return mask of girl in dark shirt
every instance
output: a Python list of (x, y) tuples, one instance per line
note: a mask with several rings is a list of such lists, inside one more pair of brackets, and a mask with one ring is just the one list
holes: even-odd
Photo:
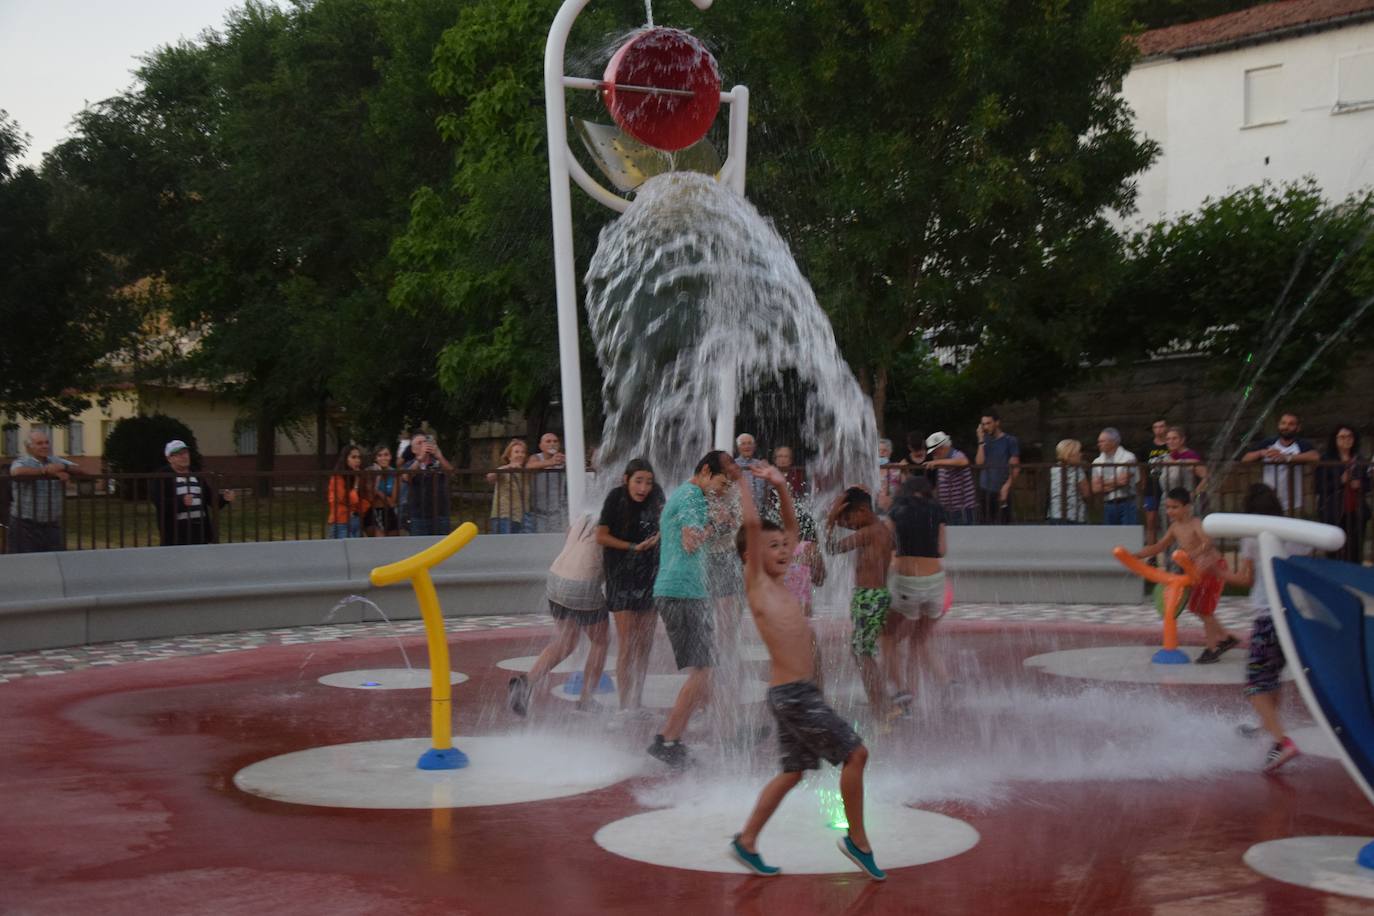
[[(919, 671), (918, 660), (923, 658), (940, 681), (947, 680), (942, 664), (929, 652), (929, 641), (936, 622), (944, 613), (946, 585), (941, 559), (946, 551), (946, 525), (944, 508), (933, 498), (931, 483), (923, 475), (906, 479), (889, 513), (889, 523), (894, 531), (897, 548), (893, 558), (889, 583), (892, 599), (889, 633), (885, 635), (888, 643), (883, 652), (886, 675), (894, 690), (893, 702), (900, 708), (909, 708)], [(903, 645), (906, 653), (905, 666), (900, 658)]]
[(603, 546), (608, 606), (612, 613), (618, 638), (617, 675), (621, 716), (630, 715), (641, 708), (643, 687), (657, 619), (653, 612), (653, 586), (658, 567), (659, 519), (665, 500), (661, 488), (655, 483), (653, 469), (646, 460), (637, 458), (629, 462), (623, 475), (623, 484), (607, 494), (598, 523), (596, 539)]

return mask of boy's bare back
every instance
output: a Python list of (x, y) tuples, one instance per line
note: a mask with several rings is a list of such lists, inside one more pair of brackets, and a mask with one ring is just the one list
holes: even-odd
[[(862, 487), (852, 487), (838, 496), (827, 517), (827, 549), (833, 553), (855, 552), (855, 588), (885, 588), (887, 584), (887, 573), (894, 550), (894, 538), (892, 532), (873, 511), (871, 500)], [(841, 539), (836, 539), (832, 530), (837, 523), (851, 529), (853, 533)]]
[(889, 528), (880, 521), (875, 521), (856, 532), (856, 555), (855, 586), (859, 588), (881, 588), (887, 586), (887, 575), (894, 549), (893, 537)]

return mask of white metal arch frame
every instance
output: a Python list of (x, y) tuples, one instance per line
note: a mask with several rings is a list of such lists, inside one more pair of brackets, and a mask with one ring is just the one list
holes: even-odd
[[(584, 508), (586, 481), (583, 459), (585, 452), (578, 332), (577, 293), (572, 234), (570, 180), (574, 181), (594, 199), (616, 212), (624, 212), (630, 202), (602, 186), (583, 168), (567, 143), (566, 89), (601, 90), (601, 81), (564, 75), (566, 42), (574, 21), (591, 0), (565, 0), (551, 25), (545, 52), (545, 95), (550, 171), (550, 184), (565, 450), (570, 459), (567, 465), (567, 492), (570, 515)], [(740, 84), (721, 94), (721, 102), (730, 106), (727, 155), (717, 178), (738, 193), (744, 195), (749, 90)], [(715, 447), (729, 450), (732, 446), (736, 399), (732, 378), (725, 388), (715, 416)], [(691, 0), (703, 12), (712, 5), (713, 0)]]

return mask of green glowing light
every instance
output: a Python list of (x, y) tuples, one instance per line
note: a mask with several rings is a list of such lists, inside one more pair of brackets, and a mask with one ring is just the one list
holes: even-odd
[(843, 800), (837, 789), (817, 788), (815, 792), (821, 814), (829, 829), (840, 830), (847, 830), (848, 824), (844, 811)]

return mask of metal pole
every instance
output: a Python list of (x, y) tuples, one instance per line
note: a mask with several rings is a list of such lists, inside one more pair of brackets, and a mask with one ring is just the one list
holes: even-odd
[[(565, 449), (569, 458), (567, 477), (568, 508), (570, 517), (582, 508), (586, 491), (585, 450), (578, 337), (577, 294), (571, 220), (570, 169), (576, 169), (579, 184), (608, 207), (623, 212), (627, 202), (606, 192), (599, 194), (588, 185), (596, 185), (575, 160), (570, 163), (567, 130), (564, 65), (567, 39), (575, 20), (591, 0), (565, 0), (551, 25), (545, 51), (544, 78), (550, 176), (550, 189), (560, 360), (560, 375)], [(747, 132), (747, 88), (735, 86), (730, 126), (730, 161), (734, 163), (729, 185), (742, 195), (744, 184), (744, 137)], [(724, 406), (716, 419), (716, 440), (720, 443), (723, 429), (727, 440), (733, 437), (736, 396), (734, 379), (723, 385), (720, 398)], [(700, 11), (708, 9), (714, 0), (691, 0)], [(580, 79), (573, 79), (574, 88), (585, 88)]]
[(550, 176), (550, 185), (560, 360), (562, 410), (564, 425), (563, 435), (567, 456), (567, 497), (570, 516), (578, 511), (584, 502), (586, 453), (583, 424), (577, 308), (577, 290), (574, 267), (569, 174), (567, 162), (567, 121), (563, 82), (564, 61), (567, 38), (575, 19), (590, 0), (565, 0), (551, 25), (545, 53), (545, 94)]
[[(744, 196), (747, 128), (748, 120), (748, 88), (738, 85), (729, 92), (733, 98), (730, 113), (727, 163), (722, 169), (721, 180), (740, 196)], [(714, 429), (715, 448), (733, 453), (736, 416), (739, 402), (738, 379), (732, 374), (727, 374), (720, 379), (717, 394), (718, 398)]]

